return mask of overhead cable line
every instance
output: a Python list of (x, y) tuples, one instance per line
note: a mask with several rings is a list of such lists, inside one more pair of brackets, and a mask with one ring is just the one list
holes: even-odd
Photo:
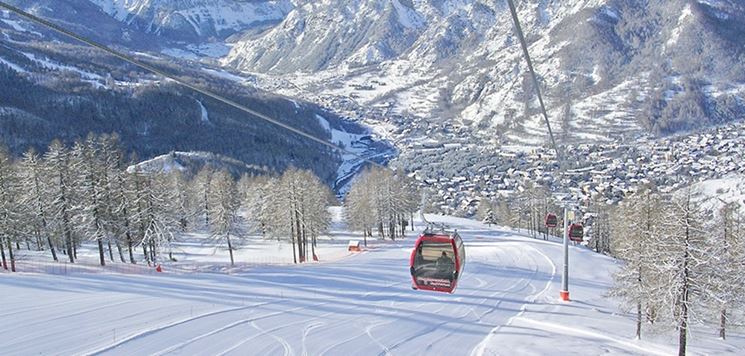
[(507, 0), (515, 26), (515, 30), (520, 42), (527, 64), (539, 101), (542, 112), (549, 134), (551, 142), (556, 153), (560, 171), (565, 167), (562, 163), (563, 158), (562, 153), (556, 143), (555, 138), (550, 123), (545, 105), (543, 99), (539, 84), (528, 49), (528, 47), (517, 13), (516, 7), (513, 0)]
[(328, 147), (342, 154), (347, 154), (380, 168), (388, 168), (383, 165), (359, 154), (293, 127), (252, 109), (244, 105), (209, 90), (201, 88), (197, 86), (153, 66), (140, 61), (131, 56), (73, 32), (44, 19), (29, 13), (21, 9), (0, 1), (0, 8), (4, 8), (20, 16), (85, 44), (103, 51), (126, 62), (163, 77), (171, 80), (180, 85), (206, 96), (223, 103), (287, 130), (318, 143)]
[[(524, 55), (526, 59), (529, 71), (530, 71), (540, 104), (543, 116), (549, 132), (551, 142), (556, 152), (557, 158), (559, 165), (560, 180), (562, 179), (561, 175), (566, 167), (562, 162), (563, 159), (562, 154), (557, 145), (551, 128), (550, 123), (541, 93), (540, 87), (532, 63), (529, 53), (527, 44), (517, 15), (517, 11), (513, 0), (507, 0), (515, 26), (515, 30), (520, 41)], [(563, 262), (562, 283), (562, 287), (560, 291), (560, 296), (563, 301), (570, 301), (569, 286), (569, 228), (568, 224), (569, 216), (569, 210), (566, 205), (564, 208), (563, 231), (563, 253), (564, 257)]]

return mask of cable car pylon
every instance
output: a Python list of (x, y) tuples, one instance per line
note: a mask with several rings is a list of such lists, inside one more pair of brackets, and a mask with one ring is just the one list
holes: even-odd
[(570, 301), (569, 290), (569, 256), (568, 249), (569, 243), (568, 220), (568, 209), (564, 206), (563, 233), (563, 245), (564, 259), (562, 279), (562, 288), (560, 292), (560, 296), (561, 300), (566, 301)]
[[(513, 21), (516, 34), (520, 42), (522, 49), (539, 101), (542, 113), (547, 127), (551, 142), (556, 152), (560, 175), (563, 176), (565, 167), (562, 163), (563, 159), (563, 155), (556, 142), (550, 123), (540, 88), (541, 87), (534, 69), (528, 48), (528, 45), (520, 24), (514, 0), (507, 0)], [(562, 289), (560, 292), (560, 298), (564, 301), (569, 301), (569, 287), (568, 283), (569, 277), (569, 258), (568, 249), (569, 233), (567, 224), (568, 216), (568, 208), (566, 203), (564, 209), (564, 239), (563, 243), (564, 255), (564, 269), (562, 277)]]

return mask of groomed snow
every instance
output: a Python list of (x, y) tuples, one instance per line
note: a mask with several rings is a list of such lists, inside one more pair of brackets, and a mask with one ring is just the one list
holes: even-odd
[[(468, 261), (458, 290), (453, 295), (411, 290), (408, 263), (414, 233), (396, 243), (375, 241), (363, 254), (349, 254), (344, 250), (351, 235), (337, 222), (333, 230), (319, 245), (320, 264), (288, 265), (289, 244), (280, 253), (271, 241), (253, 241), (240, 249), (239, 266), (228, 269), (225, 249), (213, 247), (213, 252), (198, 244), (199, 236), (192, 236), (180, 245), (179, 262), (166, 264), (164, 273), (156, 273), (146, 267), (79, 267), (75, 270), (50, 269), (59, 274), (33, 273), (0, 274), (0, 292), (4, 296), (1, 317), (7, 327), (0, 344), (3, 355), (30, 354), (75, 354), (324, 355), (426, 355), (627, 354), (672, 354), (676, 352), (673, 335), (658, 335), (655, 342), (634, 340), (634, 324), (631, 317), (619, 311), (614, 301), (605, 298), (616, 262), (581, 247), (571, 247), (571, 303), (558, 301), (562, 252), (558, 241), (533, 240), (511, 230), (492, 228), (469, 220), (429, 216), (457, 228), (466, 241)], [(694, 353), (735, 354), (745, 346), (743, 336), (733, 333), (727, 341), (716, 340), (712, 331), (695, 329), (689, 350)], [(280, 259), (261, 263), (261, 256)]]

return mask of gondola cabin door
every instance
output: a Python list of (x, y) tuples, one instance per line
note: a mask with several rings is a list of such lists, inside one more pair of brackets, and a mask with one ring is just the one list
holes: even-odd
[(449, 234), (444, 232), (436, 233), (424, 232), (417, 240), (410, 258), (410, 270), (412, 278), (412, 288), (417, 289), (451, 293), (455, 290), (465, 264), (465, 249), (462, 239), (457, 233)]

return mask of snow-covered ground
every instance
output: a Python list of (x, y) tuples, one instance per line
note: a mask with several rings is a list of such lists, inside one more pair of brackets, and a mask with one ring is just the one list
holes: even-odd
[[(414, 235), (396, 242), (374, 242), (368, 250), (355, 255), (345, 251), (346, 243), (352, 237), (339, 223), (317, 248), (322, 262), (303, 265), (289, 264), (290, 244), (279, 247), (271, 241), (248, 240), (237, 256), (238, 267), (228, 269), (225, 249), (206, 244), (200, 234), (186, 236), (176, 249), (177, 262), (166, 264), (164, 273), (156, 273), (146, 267), (79, 267), (74, 270), (48, 269), (46, 273), (0, 273), (0, 291), (3, 303), (0, 317), (7, 327), (0, 344), (3, 355), (69, 354), (330, 355), (428, 355), (621, 354), (675, 354), (675, 335), (657, 335), (651, 340), (635, 341), (633, 318), (619, 311), (615, 301), (605, 298), (616, 262), (581, 247), (571, 247), (571, 303), (558, 301), (562, 253), (559, 241), (532, 240), (510, 230), (491, 228), (469, 220), (430, 216), (459, 230), (466, 242), (468, 260), (458, 289), (453, 295), (411, 290), (408, 263)], [(710, 354), (736, 354), (745, 348), (743, 334), (732, 333), (726, 341), (717, 340), (710, 329), (694, 329), (689, 351)], [(36, 257), (26, 256), (28, 265), (42, 265)], [(84, 259), (95, 262), (95, 253)]]

